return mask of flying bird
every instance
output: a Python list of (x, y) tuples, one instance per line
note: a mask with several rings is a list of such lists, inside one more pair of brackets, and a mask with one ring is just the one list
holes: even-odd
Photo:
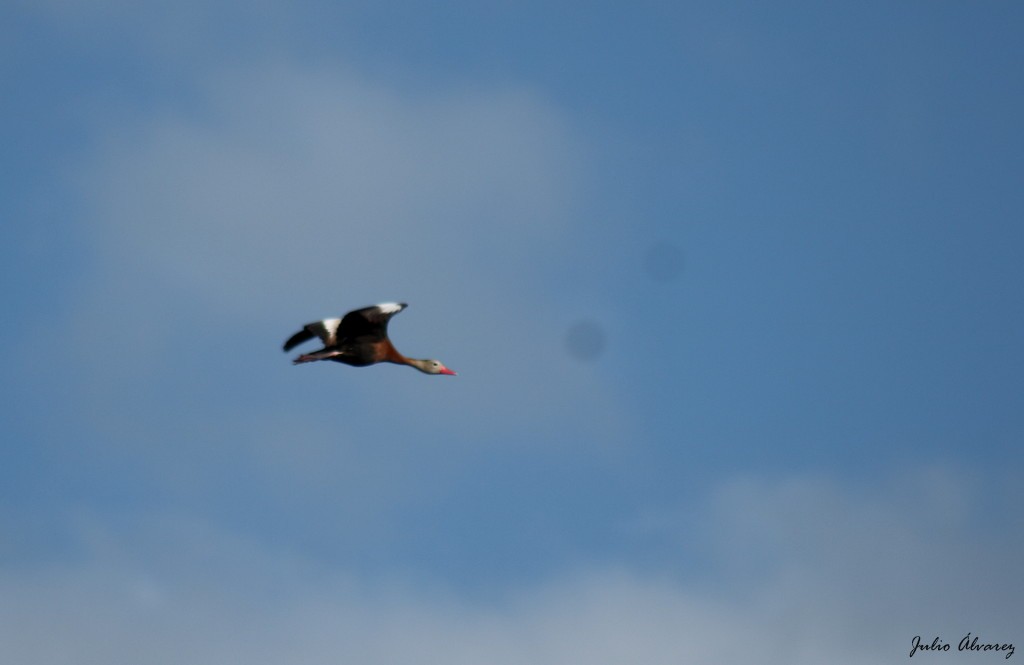
[(456, 375), (438, 360), (408, 358), (397, 351), (388, 338), (387, 325), (390, 319), (407, 307), (407, 303), (384, 303), (348, 312), (343, 318), (326, 319), (307, 324), (285, 342), (283, 349), (287, 352), (302, 343), (317, 337), (324, 343), (324, 349), (301, 355), (293, 360), (295, 365), (324, 359), (359, 367), (385, 362), (408, 365), (428, 374)]

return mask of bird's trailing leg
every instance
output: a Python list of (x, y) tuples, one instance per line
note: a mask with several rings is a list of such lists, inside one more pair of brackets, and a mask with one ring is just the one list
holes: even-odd
[(293, 364), (300, 364), (314, 361), (325, 360), (339, 356), (344, 355), (342, 351), (335, 349), (322, 349), (322, 350), (307, 354), (304, 354), (299, 356), (293, 360)]

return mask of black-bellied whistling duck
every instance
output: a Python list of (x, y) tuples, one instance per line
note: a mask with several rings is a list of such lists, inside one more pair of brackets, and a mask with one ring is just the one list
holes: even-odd
[(328, 319), (307, 324), (286, 341), (283, 348), (287, 352), (303, 342), (319, 337), (324, 345), (324, 349), (299, 356), (292, 361), (297, 364), (321, 360), (329, 360), (359, 367), (384, 362), (408, 365), (428, 374), (456, 375), (437, 360), (408, 358), (397, 351), (387, 336), (387, 324), (392, 317), (407, 307), (407, 303), (384, 303), (348, 312), (342, 319)]

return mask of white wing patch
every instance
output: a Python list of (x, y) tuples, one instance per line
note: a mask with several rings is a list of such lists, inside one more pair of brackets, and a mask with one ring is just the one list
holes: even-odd
[(400, 311), (404, 308), (404, 304), (389, 302), (391, 303), (382, 303), (375, 306), (384, 314), (392, 314), (396, 313)]
[(323, 320), (321, 323), (326, 331), (329, 338), (333, 338), (336, 336), (338, 328), (341, 322), (341, 318), (333, 318), (331, 319)]

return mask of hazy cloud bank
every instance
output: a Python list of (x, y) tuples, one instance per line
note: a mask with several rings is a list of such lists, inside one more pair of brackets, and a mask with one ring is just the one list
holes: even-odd
[[(82, 528), (89, 554), (77, 563), (7, 567), (0, 575), (3, 644), (8, 657), (25, 663), (98, 662), (294, 662), (561, 663), (681, 662), (817, 663), (837, 659), (853, 663), (883, 663), (906, 657), (913, 635), (939, 635), (954, 642), (969, 630), (984, 640), (1019, 641), (1020, 541), (998, 525), (978, 526), (977, 488), (939, 468), (868, 492), (862, 487), (840, 486), (825, 478), (790, 478), (775, 482), (747, 479), (726, 483), (708, 499), (702, 540), (682, 539), (715, 555), (714, 572), (696, 582), (677, 572), (583, 565), (553, 580), (507, 591), (498, 599), (473, 601), (419, 578), (361, 578), (309, 561), (286, 547), (268, 549), (201, 524), (162, 517), (132, 534), (110, 534), (99, 524)], [(750, 565), (762, 565), (757, 576), (749, 576)]]

